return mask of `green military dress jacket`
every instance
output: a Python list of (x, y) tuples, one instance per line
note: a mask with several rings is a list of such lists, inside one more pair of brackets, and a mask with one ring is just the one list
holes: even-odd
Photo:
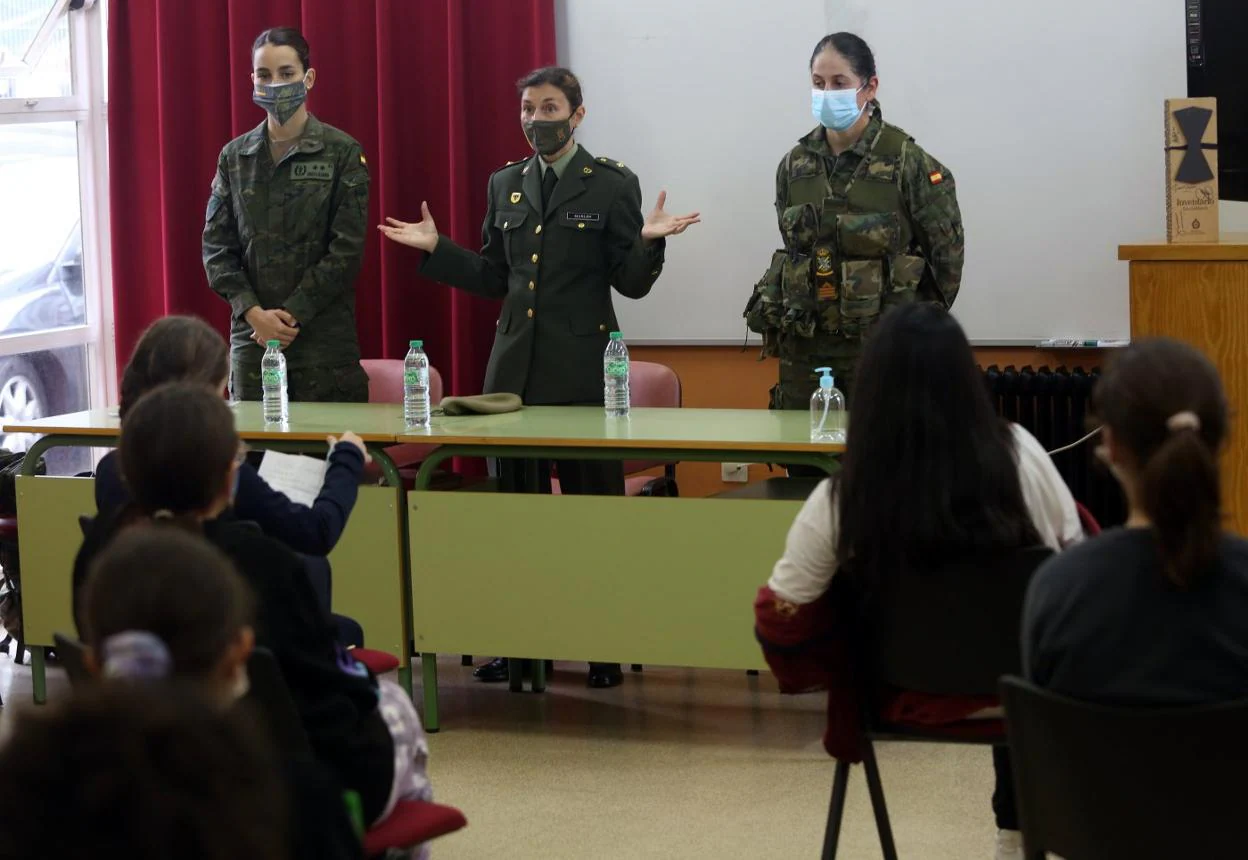
[(263, 349), (251, 340), (252, 329), (242, 317), (249, 308), (286, 309), (300, 322), (300, 333), (284, 352), (292, 379), (292, 394), (302, 368), (345, 368), (353, 385), (362, 374), (355, 316), (355, 280), (359, 272), (367, 235), (369, 175), (360, 144), (345, 133), (310, 116), (298, 145), (276, 165), (272, 163), (265, 123), (228, 143), (221, 152), (207, 207), (202, 243), (203, 264), (212, 289), (230, 304), (232, 312), (231, 345), (235, 371), (258, 372)]
[(594, 157), (581, 146), (564, 169), (547, 206), (542, 202), (542, 172), (536, 156), (501, 168), (490, 177), (481, 252), (469, 251), (443, 236), (422, 264), (421, 275), (503, 303), (483, 391), (518, 393), (528, 404), (599, 404), (603, 402), (602, 358), (611, 333), (618, 326), (612, 302), (612, 289), (632, 300), (646, 296), (662, 271), (665, 241), (642, 241), (641, 191), (637, 177), (620, 162)]

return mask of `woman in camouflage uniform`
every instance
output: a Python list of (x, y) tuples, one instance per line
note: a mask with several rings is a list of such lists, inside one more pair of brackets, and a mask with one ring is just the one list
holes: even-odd
[(269, 114), (262, 124), (228, 143), (221, 152), (206, 211), (202, 242), (203, 265), (211, 288), (231, 305), (231, 393), (238, 400), (261, 400), (260, 365), (267, 341), (278, 340), (287, 358), (289, 398), (293, 401), (366, 402), (369, 382), (361, 366), (355, 315), (355, 284), (365, 248), (369, 174), (359, 142), (308, 113), (305, 101), (316, 80), (305, 38), (294, 28), (272, 28), (261, 33), (253, 47), (253, 100)]
[(766, 274), (756, 286), (745, 313), (748, 327), (764, 336), (763, 354), (780, 359), (779, 382), (770, 392), (772, 409), (806, 409), (817, 384), (816, 366), (832, 366), (838, 387), (849, 397), (855, 368), (864, 340), (883, 311), (892, 305), (920, 300), (952, 306), (960, 285), (964, 249), (962, 224), (952, 174), (914, 142), (906, 132), (883, 121), (876, 94), (879, 83), (872, 51), (860, 37), (844, 32), (826, 36), (817, 44), (811, 58), (812, 112), (820, 124), (783, 157), (777, 171), (775, 204), (785, 248), (776, 251)]

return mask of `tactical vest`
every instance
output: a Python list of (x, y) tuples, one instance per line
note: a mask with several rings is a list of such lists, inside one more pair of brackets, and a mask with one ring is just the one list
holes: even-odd
[(764, 335), (764, 351), (775, 354), (778, 338), (789, 336), (810, 338), (822, 333), (857, 341), (878, 320), (883, 306), (914, 301), (925, 269), (925, 258), (918, 256), (900, 188), (909, 135), (893, 126), (883, 123), (857, 168), (850, 175), (829, 179), (825, 159), (799, 145), (785, 158), (789, 206), (780, 214), (780, 227), (790, 251), (776, 251), (766, 274), (758, 283), (744, 314), (750, 329)]

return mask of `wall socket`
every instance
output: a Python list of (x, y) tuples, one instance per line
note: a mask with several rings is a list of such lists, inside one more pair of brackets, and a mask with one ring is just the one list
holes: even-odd
[(748, 483), (749, 469), (748, 464), (742, 463), (721, 463), (721, 481), (726, 482)]

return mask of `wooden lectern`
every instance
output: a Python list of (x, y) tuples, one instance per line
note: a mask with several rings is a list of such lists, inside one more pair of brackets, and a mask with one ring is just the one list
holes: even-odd
[(1229, 530), (1248, 535), (1248, 407), (1248, 234), (1223, 234), (1219, 243), (1169, 244), (1163, 241), (1119, 246), (1119, 259), (1129, 261), (1131, 333), (1133, 339), (1162, 335), (1186, 342), (1202, 350), (1216, 365), (1224, 384), (1232, 413), (1227, 449), (1222, 465), (1223, 502)]

